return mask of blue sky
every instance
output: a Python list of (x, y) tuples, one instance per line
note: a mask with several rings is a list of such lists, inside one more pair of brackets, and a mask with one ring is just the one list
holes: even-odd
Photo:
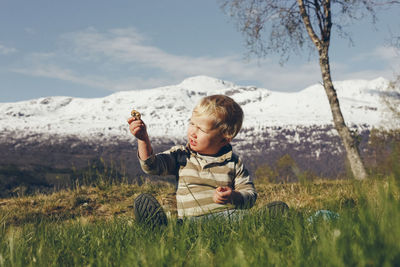
[[(255, 57), (247, 58), (244, 38), (238, 30), (234, 21), (220, 9), (217, 0), (173, 0), (169, 1), (93, 0), (34, 0), (0, 0), (0, 102), (11, 102), (47, 96), (102, 97), (117, 91), (153, 88), (166, 85), (176, 84), (191, 76), (204, 75), (226, 80), (242, 85), (253, 85), (276, 91), (298, 91), (321, 81), (317, 57), (305, 53), (300, 56), (293, 55), (285, 65), (281, 66), (275, 54), (258, 61)], [(380, 19), (376, 27), (363, 20), (349, 30), (353, 35), (354, 46), (350, 46), (348, 41), (334, 37), (330, 52), (333, 78), (337, 80), (354, 79), (373, 79), (381, 76), (391, 80), (400, 63), (399, 54), (386, 44), (391, 32), (400, 35), (400, 6), (387, 10), (383, 10), (378, 13)]]

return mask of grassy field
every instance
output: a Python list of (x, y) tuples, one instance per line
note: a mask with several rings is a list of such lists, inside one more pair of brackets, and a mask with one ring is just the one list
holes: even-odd
[[(392, 175), (361, 182), (345, 180), (308, 182), (287, 184), (273, 184), (262, 182), (256, 184), (259, 195), (256, 206), (242, 220), (212, 219), (202, 222), (185, 221), (180, 225), (176, 221), (174, 186), (167, 183), (146, 183), (141, 186), (124, 184), (115, 185), (105, 184), (92, 187), (81, 187), (48, 195), (38, 195), (8, 199), (0, 199), (0, 266), (211, 266), (400, 266), (400, 201), (399, 178)], [(141, 192), (151, 192), (166, 209), (170, 218), (167, 228), (151, 229), (135, 223), (132, 208), (134, 198)], [(291, 208), (285, 216), (272, 217), (264, 208), (266, 204), (275, 200), (284, 200)], [(314, 216), (318, 210), (330, 210), (339, 216), (335, 218)]]

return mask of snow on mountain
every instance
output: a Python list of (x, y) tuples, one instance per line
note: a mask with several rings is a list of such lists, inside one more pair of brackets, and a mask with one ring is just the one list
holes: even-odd
[[(13, 138), (24, 137), (36, 133), (47, 135), (70, 136), (75, 136), (85, 140), (102, 139), (110, 140), (116, 137), (120, 139), (133, 139), (128, 130), (127, 120), (133, 108), (139, 110), (151, 136), (160, 138), (175, 137), (181, 138), (185, 136), (187, 122), (196, 103), (204, 96), (214, 94), (225, 94), (231, 97), (241, 104), (245, 114), (245, 119), (242, 132), (237, 138), (244, 137), (250, 132), (253, 137), (269, 128), (281, 126), (286, 127), (317, 126), (332, 125), (332, 117), (327, 98), (322, 85), (314, 85), (296, 93), (289, 93), (277, 92), (251, 86), (241, 86), (228, 82), (204, 76), (190, 77), (179, 84), (152, 89), (118, 92), (103, 98), (86, 99), (61, 96), (41, 98), (12, 103), (0, 103), (0, 137), (7, 138), (7, 134), (12, 134)], [(350, 80), (335, 83), (342, 110), (347, 124), (352, 125), (363, 125), (367, 127), (378, 127), (387, 125), (388, 117), (381, 102), (382, 93), (388, 85), (388, 81), (382, 78), (369, 81), (363, 80)]]

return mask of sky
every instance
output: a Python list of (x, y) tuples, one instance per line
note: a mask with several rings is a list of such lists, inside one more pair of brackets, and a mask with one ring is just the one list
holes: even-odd
[[(118, 91), (148, 89), (177, 84), (192, 76), (204, 75), (232, 82), (239, 85), (251, 85), (275, 91), (296, 92), (322, 81), (316, 54), (305, 52), (300, 55), (292, 55), (285, 64), (281, 66), (279, 55), (272, 54), (260, 59), (253, 55), (249, 58), (244, 36), (239, 31), (235, 20), (224, 13), (218, 0), (149, 0), (143, 1), (121, 0), (34, 0), (0, 0), (0, 102), (14, 102), (49, 96), (68, 96), (90, 98), (106, 96)], [(378, 23), (373, 25), (367, 21), (362, 21), (347, 29), (353, 40), (353, 44), (334, 33), (330, 50), (331, 72), (334, 80), (387, 78), (391, 79), (400, 66), (399, 52), (389, 46), (389, 37), (394, 34), (400, 35), (400, 5), (395, 8), (378, 10)]]

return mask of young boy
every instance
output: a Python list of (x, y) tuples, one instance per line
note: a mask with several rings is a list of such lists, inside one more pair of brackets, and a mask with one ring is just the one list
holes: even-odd
[[(178, 183), (176, 195), (178, 218), (203, 216), (240, 209), (246, 209), (253, 206), (257, 197), (252, 178), (237, 155), (233, 153), (230, 143), (237, 134), (241, 128), (243, 119), (243, 112), (240, 106), (230, 97), (223, 95), (214, 95), (205, 97), (197, 104), (192, 113), (187, 132), (187, 146), (176, 146), (167, 151), (154, 155), (144, 122), (138, 118), (132, 117), (128, 119), (130, 132), (138, 139), (138, 156), (143, 171), (148, 174), (159, 175), (176, 175)], [(142, 194), (135, 201), (135, 216), (140, 221), (147, 221), (152, 220), (160, 224), (166, 224), (166, 218), (164, 213), (155, 198), (147, 194)]]

